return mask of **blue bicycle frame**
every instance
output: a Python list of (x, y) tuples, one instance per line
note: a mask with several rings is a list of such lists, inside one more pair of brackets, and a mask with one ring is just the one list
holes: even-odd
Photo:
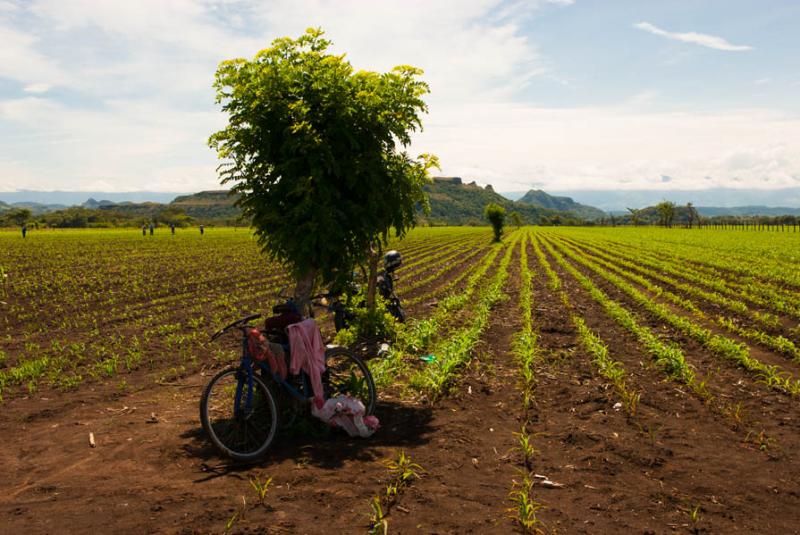
[[(299, 375), (301, 382), (300, 389), (298, 389), (287, 381), (288, 375), (287, 378), (283, 378), (270, 368), (269, 364), (265, 361), (254, 360), (250, 354), (247, 336), (244, 334), (242, 344), (242, 358), (240, 362), (240, 371), (246, 373), (247, 394), (244, 408), (245, 414), (249, 414), (252, 408), (254, 365), (269, 373), (277, 384), (283, 388), (290, 394), (299, 401), (306, 402), (310, 399), (305, 393), (310, 391), (310, 386), (307, 374), (302, 371)], [(245, 381), (240, 375), (238, 378), (235, 399), (234, 415), (237, 419), (240, 414), (240, 409), (242, 393)]]

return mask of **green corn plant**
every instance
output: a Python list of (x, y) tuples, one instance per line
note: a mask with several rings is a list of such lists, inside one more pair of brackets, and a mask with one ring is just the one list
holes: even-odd
[(409, 483), (412, 479), (417, 479), (421, 477), (420, 473), (424, 471), (420, 465), (412, 461), (411, 459), (404, 451), (400, 450), (396, 454), (394, 458), (384, 462), (397, 487), (403, 486)]
[(514, 487), (510, 493), (509, 498), (515, 506), (508, 511), (512, 514), (512, 519), (516, 521), (524, 534), (544, 534), (544, 525), (537, 515), (539, 511), (543, 509), (544, 505), (533, 498), (532, 494), (533, 482), (530, 478), (530, 475), (526, 473), (521, 482), (515, 482)]
[(258, 475), (252, 475), (249, 480), (251, 486), (255, 492), (260, 504), (263, 505), (266, 496), (273, 480), (273, 476), (265, 477), (263, 482)]
[(388, 521), (384, 512), (380, 496), (374, 496), (370, 502), (371, 512), (369, 529), (368, 533), (371, 535), (388, 535)]
[(529, 471), (532, 469), (532, 461), (537, 452), (532, 440), (533, 436), (528, 433), (525, 425), (523, 425), (521, 432), (512, 434), (517, 437), (518, 445), (513, 448), (523, 454), (524, 467)]
[(691, 522), (694, 524), (698, 523), (700, 519), (700, 514), (699, 516), (701, 506), (699, 505), (695, 505), (691, 510), (689, 514)]
[(241, 496), (242, 504), (228, 519), (224, 527), (224, 534), (226, 535), (230, 533), (237, 521), (238, 521), (244, 518), (244, 514), (246, 510), (247, 505), (245, 496)]

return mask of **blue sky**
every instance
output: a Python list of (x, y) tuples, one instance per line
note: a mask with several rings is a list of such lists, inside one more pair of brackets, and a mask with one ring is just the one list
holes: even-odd
[(204, 142), (225, 120), (214, 103), (211, 83), (217, 62), (232, 57), (250, 57), (277, 36), (300, 34), (307, 26), (321, 26), (357, 68), (385, 70), (402, 63), (423, 67), (432, 89), (425, 131), (415, 136), (412, 151), (439, 154), (443, 174), (457, 175), (507, 191), (539, 187), (551, 190), (757, 188), (800, 187), (800, 31), (800, 2), (534, 0), (530, 1), (456, 0), (439, 1), (207, 0), (200, 1), (0, 0), (0, 190), (192, 191), (219, 187), (215, 173), (216, 157)]

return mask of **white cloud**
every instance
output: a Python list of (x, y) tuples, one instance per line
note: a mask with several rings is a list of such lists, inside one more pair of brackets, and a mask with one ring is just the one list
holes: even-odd
[[(534, 185), (555, 190), (582, 189), (656, 189), (663, 188), (696, 189), (721, 186), (766, 188), (800, 187), (800, 119), (769, 110), (737, 110), (715, 113), (676, 113), (644, 111), (635, 106), (549, 109), (510, 103), (500, 103), (463, 110), (454, 109), (431, 120), (428, 130), (418, 138), (427, 147), (433, 147), (443, 162), (443, 173), (494, 185), (496, 190), (521, 190)], [(662, 182), (661, 176), (672, 177), (669, 183)], [(470, 123), (480, 125), (479, 129), (470, 127)], [(733, 176), (740, 179), (732, 184)]]
[[(299, 35), (309, 26), (322, 26), (334, 43), (334, 51), (345, 52), (356, 68), (386, 70), (400, 63), (421, 66), (433, 91), (428, 100), (433, 114), (463, 103), (508, 99), (532, 78), (546, 71), (534, 45), (522, 34), (519, 22), (542, 7), (545, 1), (503, 4), (498, 0), (399, 1), (368, 3), (357, 0), (324, 0), (257, 2), (150, 0), (123, 3), (94, 0), (32, 0), (25, 9), (30, 32), (17, 29), (20, 23), (0, 20), (0, 39), (7, 33), (14, 51), (0, 50), (0, 60), (7, 59), (14, 65), (0, 61), (0, 75), (20, 81), (32, 97), (0, 102), (0, 139), (8, 139), (4, 149), (26, 155), (36, 180), (30, 184), (31, 173), (0, 175), (0, 187), (77, 189), (100, 183), (113, 185), (115, 189), (197, 189), (218, 186), (215, 155), (206, 145), (207, 137), (225, 123), (213, 102), (212, 77), (219, 61), (233, 57), (251, 57), (277, 37)], [(79, 107), (44, 95), (52, 86), (82, 97)]]
[(53, 87), (49, 84), (45, 83), (33, 83), (26, 85), (23, 89), (24, 91), (29, 93), (40, 94), (48, 91)]
[(29, 189), (45, 190), (52, 189), (91, 190), (102, 184), (105, 191), (149, 190), (154, 191), (187, 191), (218, 188), (215, 155), (204, 146), (208, 135), (224, 124), (224, 118), (215, 111), (189, 113), (176, 110), (155, 101), (109, 101), (104, 109), (91, 111), (75, 109), (46, 98), (30, 97), (22, 99), (0, 102), (0, 123), (14, 126), (27, 135), (9, 137), (2, 147), (17, 160), (27, 162), (25, 168), (18, 163), (0, 173), (0, 190)]
[(364, 2), (360, 0), (312, 0), (305, 2), (277, 0), (261, 7), (254, 15), (268, 28), (279, 28), (283, 34), (297, 35), (310, 26), (322, 26), (333, 41), (336, 51), (347, 52), (349, 60), (358, 68), (384, 71), (398, 64), (412, 64), (425, 70), (425, 77), (432, 89), (430, 103), (507, 98), (526, 85), (532, 77), (543, 74), (546, 70), (536, 46), (523, 35), (519, 22), (537, 11), (544, 3), (540, 1), (511, 3), (507, 5), (498, 0), (442, 0), (434, 2), (395, 0), (376, 2)]
[(28, 84), (34, 84), (43, 83), (52, 84), (61, 82), (64, 78), (64, 73), (58, 68), (54, 62), (36, 50), (36, 46), (39, 40), (34, 36), (2, 23), (0, 18), (0, 72), (0, 76)]
[[(520, 101), (520, 90), (538, 77), (554, 80), (560, 76), (526, 33), (523, 22), (553, 2), (501, 2), (497, 0), (441, 1), (275, 0), (269, 4), (241, 0), (107, 2), (98, 0), (33, 0), (23, 9), (32, 22), (28, 31), (0, 17), (0, 76), (17, 81), (29, 94), (0, 102), (0, 189), (38, 189), (191, 191), (218, 187), (215, 154), (205, 146), (208, 136), (226, 123), (213, 101), (212, 77), (219, 60), (235, 57), (251, 57), (278, 35), (298, 36), (307, 26), (323, 26), (338, 52), (345, 52), (356, 68), (384, 70), (401, 63), (421, 66), (431, 87), (430, 115), (424, 119), (425, 131), (416, 136), (412, 152), (430, 152), (440, 155), (444, 173), (492, 184), (499, 190), (518, 190), (534, 184), (549, 189), (691, 187), (730, 185), (731, 176), (739, 177), (741, 187), (800, 185), (800, 120), (772, 110), (734, 110), (712, 114), (682, 114), (657, 111), (662, 89), (642, 91), (615, 107), (546, 108)], [(66, 92), (75, 100), (61, 99)]]
[(745, 45), (735, 45), (720, 37), (711, 35), (694, 32), (688, 32), (682, 33), (666, 31), (648, 22), (640, 22), (633, 25), (634, 27), (665, 38), (699, 45), (718, 50), (729, 51), (745, 51), (752, 50), (753, 47)]

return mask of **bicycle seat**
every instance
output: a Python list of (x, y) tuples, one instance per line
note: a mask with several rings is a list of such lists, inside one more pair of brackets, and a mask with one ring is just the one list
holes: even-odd
[(273, 313), (277, 315), (287, 314), (292, 313), (296, 313), (297, 309), (295, 305), (287, 303), (284, 303), (273, 306), (272, 309)]

